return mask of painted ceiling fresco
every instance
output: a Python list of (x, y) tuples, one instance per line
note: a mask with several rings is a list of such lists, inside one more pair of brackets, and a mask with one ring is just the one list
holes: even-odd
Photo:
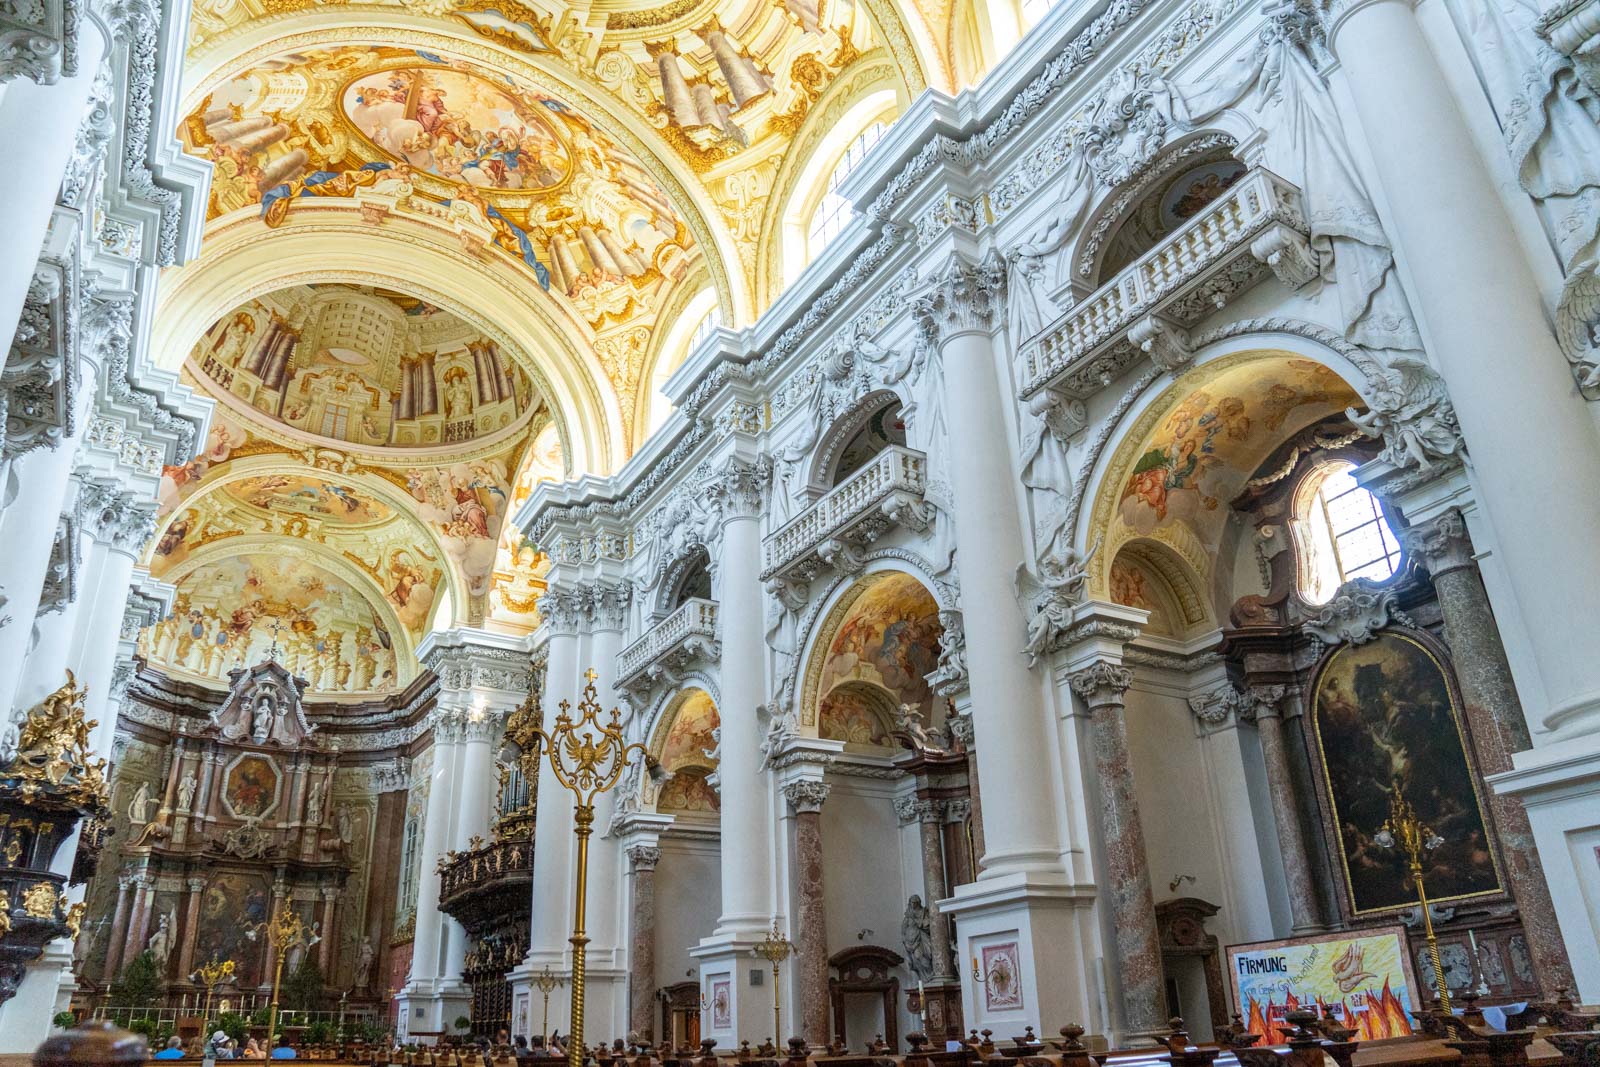
[(236, 501), (266, 512), (300, 514), (338, 525), (366, 525), (386, 522), (395, 515), (393, 509), (360, 489), (337, 482), (299, 474), (248, 477), (227, 484), (222, 490)]
[(715, 756), (707, 754), (716, 752), (718, 742), (712, 732), (721, 725), (718, 712), (709, 694), (702, 690), (693, 690), (677, 710), (657, 758), (668, 772), (674, 772), (688, 764), (713, 769), (717, 762)]
[(372, 447), (429, 447), (472, 441), (510, 427), (534, 400), (528, 377), (496, 341), (458, 317), (400, 293), (368, 287), (323, 285), (288, 288), (244, 303), (215, 323), (195, 346), (190, 363), (213, 387), (260, 417), (330, 441)]
[[(863, 684), (884, 694), (891, 709), (907, 703), (916, 706), (932, 721), (936, 697), (925, 677), (936, 668), (942, 632), (936, 602), (926, 588), (912, 576), (895, 571), (873, 580), (853, 602), (828, 641), (817, 692), (821, 694), (820, 709), (836, 717), (835, 729), (849, 735), (863, 735), (870, 744), (873, 736), (883, 734), (882, 713), (875, 715), (871, 700), (863, 700), (858, 687)], [(834, 698), (836, 688), (849, 687)]]
[(149, 663), (171, 673), (226, 684), (229, 671), (265, 660), (276, 644), (276, 656), (291, 672), (306, 679), (311, 692), (365, 694), (387, 693), (402, 686), (414, 669), (397, 656), (398, 642), (375, 605), (352, 584), (309, 560), (280, 554), (246, 553), (205, 561), (178, 579), (178, 592), (172, 616), (141, 634), (139, 652)]

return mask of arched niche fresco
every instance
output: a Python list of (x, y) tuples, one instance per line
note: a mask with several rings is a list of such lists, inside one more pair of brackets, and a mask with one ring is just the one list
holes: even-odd
[(839, 600), (824, 621), (809, 656), (801, 725), (819, 729), (822, 711), (827, 708), (834, 717), (834, 729), (844, 729), (839, 715), (848, 715), (870, 733), (870, 716), (893, 716), (900, 704), (912, 705), (929, 722), (934, 721), (938, 699), (925, 677), (936, 669), (943, 633), (934, 596), (916, 577), (901, 571), (885, 571), (861, 577)]
[(659, 789), (656, 799), (656, 809), (663, 813), (716, 813), (720, 807), (720, 797), (707, 779), (717, 768), (719, 713), (710, 695), (702, 689), (691, 689), (679, 698), (676, 706), (657, 727), (652, 752), (670, 777)]

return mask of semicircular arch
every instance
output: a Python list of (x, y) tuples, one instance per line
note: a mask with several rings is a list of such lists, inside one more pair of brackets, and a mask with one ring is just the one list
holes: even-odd
[[(510, 265), (471, 256), (430, 230), (392, 221), (381, 229), (363, 222), (358, 209), (348, 205), (318, 204), (319, 210), (294, 215), (281, 227), (269, 230), (231, 219), (208, 235), (207, 254), (167, 275), (151, 343), (167, 366), (186, 358), (207, 329), (242, 302), (292, 285), (324, 282), (387, 285), (402, 277), (408, 291), (477, 324), (490, 325), (507, 338), (508, 348), (544, 395), (560, 427), (574, 470), (605, 474), (627, 454), (618, 398), (589, 344), (586, 352), (572, 342), (571, 324), (561, 322), (537, 301), (526, 300), (527, 284)], [(358, 448), (339, 449), (358, 454), (377, 451)]]

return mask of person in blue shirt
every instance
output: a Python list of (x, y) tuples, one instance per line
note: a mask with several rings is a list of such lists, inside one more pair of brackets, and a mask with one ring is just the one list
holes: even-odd
[(151, 1058), (160, 1060), (175, 1060), (184, 1058), (181, 1038), (174, 1036), (168, 1039), (164, 1048)]
[(280, 1035), (276, 1046), (270, 1054), (270, 1059), (297, 1059), (297, 1053), (290, 1043), (287, 1035)]

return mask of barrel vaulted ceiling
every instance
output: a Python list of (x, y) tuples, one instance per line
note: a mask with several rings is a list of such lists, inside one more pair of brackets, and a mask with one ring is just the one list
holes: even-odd
[(382, 0), (360, 4), (301, 0), (195, 0), (178, 134), (186, 150), (214, 166), (202, 255), (164, 276), (154, 335), (157, 358), (219, 401), (206, 452), (164, 479), (161, 523), (145, 557), (154, 574), (179, 585), (181, 617), (146, 638), (146, 657), (177, 674), (223, 685), (229, 668), (275, 644), (322, 693), (364, 696), (400, 688), (416, 673), (415, 647), (430, 628), (460, 624), (520, 629), (535, 625), (545, 561), (507, 529), (507, 515), (540, 479), (614, 471), (639, 446), (652, 423), (653, 385), (684, 356), (693, 327), (713, 306), (725, 325), (749, 324), (793, 276), (795, 211), (816, 201), (845, 127), (893, 119), (927, 85), (951, 92), (976, 79), (999, 51), (988, 5), (956, 0), (602, 0), (573, 4), (511, 0)]

